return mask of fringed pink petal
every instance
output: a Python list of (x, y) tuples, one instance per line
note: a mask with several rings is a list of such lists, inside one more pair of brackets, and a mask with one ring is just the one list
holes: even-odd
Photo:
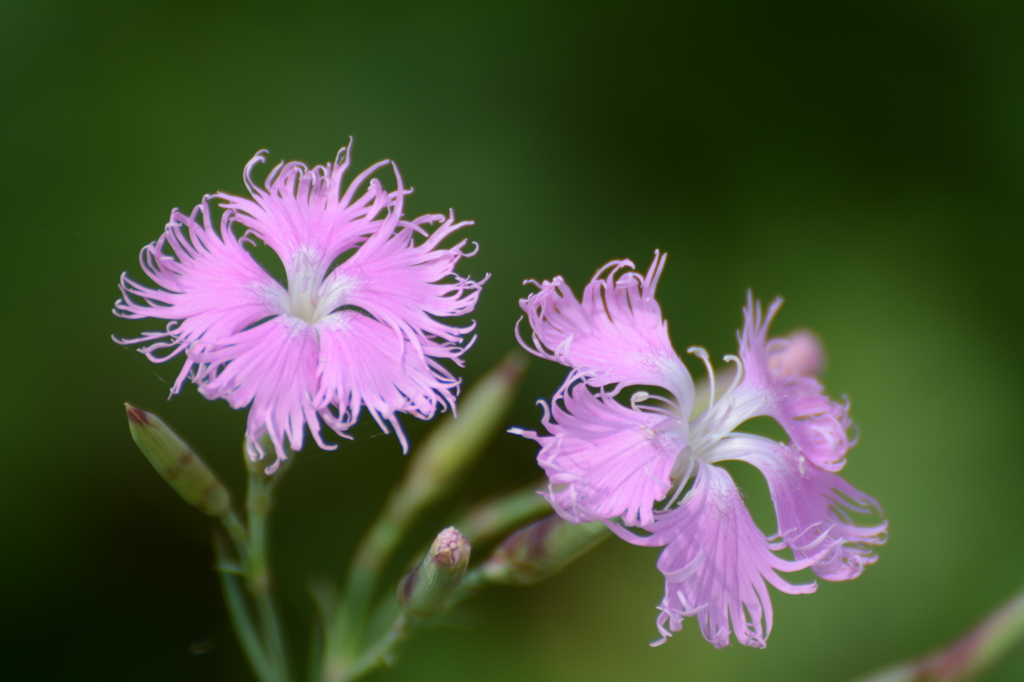
[(520, 343), (534, 355), (559, 362), (578, 371), (591, 386), (602, 387), (637, 385), (659, 386), (672, 392), (683, 416), (688, 418), (694, 402), (694, 387), (690, 375), (671, 346), (667, 324), (662, 318), (660, 308), (654, 297), (657, 284), (665, 264), (665, 256), (655, 252), (655, 257), (646, 275), (635, 272), (631, 260), (613, 261), (602, 268), (587, 286), (579, 303), (561, 277), (537, 285), (540, 290), (519, 302), (532, 329), (531, 343), (527, 343), (519, 336)]
[[(129, 319), (156, 318), (170, 320), (165, 332), (147, 332), (136, 338), (116, 341), (123, 344), (144, 343), (140, 351), (156, 362), (164, 361), (197, 343), (228, 337), (265, 318), (281, 314), (287, 297), (283, 288), (254, 260), (234, 233), (229, 216), (223, 215), (219, 230), (214, 229), (208, 203), (204, 201), (187, 216), (174, 210), (162, 237), (142, 249), (140, 259), (143, 271), (154, 281), (156, 287), (148, 287), (137, 283), (124, 274), (120, 283), (122, 298), (115, 303), (115, 314)], [(171, 392), (178, 392), (189, 364)]]
[(269, 436), (279, 460), (286, 458), (285, 441), (294, 452), (302, 449), (306, 424), (320, 443), (318, 412), (319, 406), (314, 401), (317, 384), (317, 366), (319, 347), (316, 331), (307, 323), (288, 316), (280, 316), (213, 344), (203, 344), (190, 350), (190, 357), (199, 367), (194, 381), (207, 399), (224, 399), (235, 409), (250, 407), (246, 436), (250, 455), (259, 460), (264, 454), (258, 440), (265, 434)]
[(574, 523), (620, 517), (625, 525), (641, 525), (653, 522), (653, 505), (665, 497), (672, 485), (670, 476), (679, 453), (686, 447), (686, 422), (659, 414), (625, 407), (608, 397), (594, 396), (584, 384), (576, 384), (567, 391), (561, 402), (555, 402), (543, 420), (543, 425), (550, 435), (539, 435), (533, 431), (513, 430), (541, 444), (538, 462), (548, 475), (551, 487), (549, 499), (557, 512), (564, 518)]
[(749, 454), (737, 458), (748, 462), (761, 470), (768, 482), (778, 518), (778, 534), (793, 550), (795, 557), (802, 558), (818, 555), (822, 546), (832, 546), (831, 550), (819, 558), (812, 568), (819, 577), (833, 582), (856, 579), (867, 566), (878, 561), (872, 547), (884, 544), (887, 538), (888, 522), (867, 526), (854, 525), (852, 515), (880, 516), (882, 512), (876, 500), (856, 489), (836, 474), (818, 469), (794, 449), (778, 443), (766, 442), (763, 447), (750, 448)]
[(319, 387), (315, 400), (316, 404), (334, 406), (339, 413), (327, 422), (340, 433), (356, 422), (363, 405), (386, 433), (390, 423), (400, 440), (405, 453), (409, 448), (397, 416), (398, 411), (408, 413), (422, 419), (432, 419), (437, 409), (454, 408), (459, 381), (431, 358), (412, 352), (403, 352), (405, 343), (392, 328), (355, 311), (347, 310), (332, 314), (317, 324), (320, 337), (320, 354), (317, 372)]
[[(475, 255), (475, 247), (467, 250), (466, 239), (449, 248), (439, 248), (440, 242), (455, 231), (472, 223), (455, 221), (454, 216), (428, 215), (411, 222), (399, 221), (393, 231), (382, 229), (369, 238), (352, 256), (329, 275), (321, 289), (323, 304), (329, 308), (341, 303), (363, 309), (380, 322), (394, 330), (393, 342), (397, 350), (408, 344), (411, 350), (427, 357), (451, 359), (457, 363), (468, 346), (466, 338), (474, 328), (473, 324), (462, 327), (453, 326), (436, 319), (462, 316), (474, 310), (486, 279), (475, 281), (456, 275), (454, 269), (460, 258)], [(424, 226), (438, 222), (442, 223), (418, 245), (414, 239), (427, 232)]]
[(763, 316), (761, 306), (750, 294), (744, 312), (745, 322), (740, 341), (740, 353), (744, 373), (743, 380), (737, 390), (738, 399), (744, 401), (763, 400), (764, 404), (759, 413), (771, 416), (779, 422), (805, 457), (819, 467), (829, 471), (838, 471), (843, 467), (847, 450), (853, 445), (848, 434), (852, 424), (848, 414), (848, 406), (830, 400), (818, 380), (808, 372), (818, 370), (824, 362), (820, 347), (812, 346), (813, 339), (803, 336), (793, 340), (767, 340), (768, 327), (783, 302), (777, 298)]
[(818, 556), (792, 561), (782, 559), (772, 551), (782, 547), (771, 545), (754, 523), (731, 477), (723, 470), (700, 460), (695, 482), (679, 507), (656, 515), (653, 523), (644, 528), (652, 534), (646, 537), (639, 537), (622, 528), (611, 528), (622, 537), (633, 544), (665, 547), (656, 565), (666, 578), (665, 596), (661, 604), (657, 625), (662, 638), (653, 645), (661, 644), (681, 628), (685, 617), (696, 617), (705, 638), (717, 648), (727, 647), (732, 633), (741, 645), (763, 648), (772, 629), (772, 608), (766, 582), (789, 595), (814, 592), (816, 584), (792, 585), (781, 578), (777, 572), (792, 572), (806, 568), (818, 560)]
[[(247, 163), (243, 177), (252, 199), (221, 193), (215, 195), (223, 207), (279, 255), (289, 278), (312, 262), (314, 279), (320, 281), (335, 259), (381, 229), (385, 222), (397, 220), (389, 210), (394, 205), (401, 206), (404, 188), (388, 193), (376, 179), (367, 180), (372, 173), (390, 162), (381, 161), (357, 176), (347, 189), (343, 185), (343, 177), (350, 164), (351, 143), (348, 148), (341, 149), (334, 163), (308, 168), (300, 162), (280, 163), (271, 170), (262, 189), (252, 180), (252, 172), (256, 165), (265, 162), (266, 151), (259, 152)], [(356, 191), (366, 181), (367, 189), (358, 199), (354, 199)]]

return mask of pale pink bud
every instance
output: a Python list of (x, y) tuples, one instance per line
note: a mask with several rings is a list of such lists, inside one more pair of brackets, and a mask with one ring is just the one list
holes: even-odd
[(814, 333), (807, 330), (796, 330), (785, 338), (770, 340), (767, 350), (767, 367), (774, 376), (809, 376), (818, 374), (823, 368), (825, 361), (825, 355), (820, 340)]

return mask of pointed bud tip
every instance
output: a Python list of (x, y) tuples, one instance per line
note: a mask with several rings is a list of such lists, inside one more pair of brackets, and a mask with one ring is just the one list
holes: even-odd
[(470, 558), (470, 544), (462, 534), (454, 527), (449, 527), (436, 536), (422, 562), (402, 579), (397, 589), (396, 596), (405, 613), (410, 616), (420, 618), (428, 617), (441, 612), (445, 607), (465, 576)]
[(500, 370), (502, 379), (511, 384), (518, 382), (529, 365), (530, 357), (518, 349), (514, 349), (506, 354), (502, 362)]
[(131, 423), (142, 426), (149, 426), (151, 425), (149, 413), (146, 412), (127, 403), (125, 403), (128, 418)]
[(132, 438), (142, 453), (163, 479), (188, 503), (209, 516), (220, 517), (230, 511), (230, 495), (226, 488), (192, 449), (157, 416), (125, 403)]
[(428, 555), (431, 561), (438, 566), (450, 570), (461, 570), (469, 562), (470, 545), (467, 539), (454, 527), (449, 527), (442, 531), (434, 540)]

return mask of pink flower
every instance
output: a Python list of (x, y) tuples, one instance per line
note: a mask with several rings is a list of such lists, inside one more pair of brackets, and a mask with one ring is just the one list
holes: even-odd
[[(215, 193), (223, 212), (216, 228), (208, 196), (188, 215), (174, 210), (162, 236), (141, 250), (141, 267), (157, 286), (143, 286), (123, 274), (114, 313), (127, 319), (156, 318), (168, 320), (167, 329), (116, 342), (143, 345), (139, 350), (154, 362), (164, 362), (183, 353), (186, 360), (170, 393), (178, 393), (187, 377), (207, 399), (224, 399), (235, 409), (250, 406), (246, 433), (248, 454), (256, 460), (265, 456), (259, 439), (267, 434), (279, 458), (271, 470), (286, 456), (285, 442), (295, 451), (302, 448), (306, 425), (321, 448), (334, 448), (321, 438), (320, 421), (344, 438), (364, 407), (386, 433), (390, 424), (407, 450), (397, 412), (429, 420), (438, 408), (454, 407), (459, 382), (438, 360), (448, 359), (459, 365), (474, 326), (454, 327), (437, 319), (465, 315), (474, 309), (484, 280), (476, 282), (453, 273), (459, 258), (474, 255), (463, 240), (449, 248), (439, 248), (443, 239), (470, 222), (456, 222), (453, 215), (425, 215), (408, 222), (402, 215), (404, 196), (409, 193), (393, 164), (398, 189), (388, 192), (371, 174), (389, 162), (378, 162), (345, 186), (342, 178), (349, 165), (349, 149), (342, 149), (334, 163), (309, 169), (298, 161), (273, 167), (261, 189), (252, 180), (252, 168), (266, 159), (261, 151), (245, 167), (244, 180), (252, 198)], [(275, 280), (249, 253), (258, 240), (270, 247), (285, 267), (286, 286)], [(235, 224), (247, 228), (239, 237)]]
[[(825, 363), (819, 342), (809, 331), (769, 341), (766, 330), (782, 302), (776, 300), (765, 315), (749, 296), (738, 356), (725, 356), (738, 367), (731, 385), (718, 397), (709, 355), (699, 346), (688, 349), (703, 361), (709, 372), (710, 394), (707, 407), (694, 414), (695, 388), (685, 367), (673, 348), (653, 294), (666, 258), (657, 253), (646, 277), (632, 271), (630, 261), (615, 262), (601, 269), (585, 290), (580, 304), (560, 278), (536, 285), (541, 290), (520, 302), (533, 329), (531, 352), (567, 365), (571, 371), (541, 420), (548, 434), (516, 429), (512, 430), (541, 444), (538, 460), (550, 479), (548, 497), (558, 514), (574, 523), (602, 520), (618, 535), (633, 544), (665, 547), (657, 565), (667, 584), (657, 623), (663, 642), (689, 617), (697, 617), (705, 638), (717, 647), (727, 646), (732, 632), (741, 644), (763, 648), (772, 626), (772, 610), (766, 583), (790, 594), (812, 592), (815, 584), (791, 585), (778, 574), (810, 568), (827, 580), (851, 580), (877, 559), (871, 548), (885, 541), (887, 524), (856, 526), (852, 514), (881, 514), (877, 503), (836, 476), (851, 445), (847, 407), (829, 400), (814, 375)], [(755, 526), (730, 475), (714, 464), (726, 460), (746, 461), (760, 469), (768, 481), (777, 514), (778, 532), (769, 539)], [(744, 422), (759, 415), (776, 418), (792, 440), (789, 445), (734, 430)], [(664, 395), (636, 389), (627, 401), (618, 395), (630, 386), (662, 388)], [(776, 554), (786, 548), (794, 553), (791, 561)]]

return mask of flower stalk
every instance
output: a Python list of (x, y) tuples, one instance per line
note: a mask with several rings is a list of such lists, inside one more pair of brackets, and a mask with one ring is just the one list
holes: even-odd
[(250, 466), (249, 471), (246, 503), (247, 519), (247, 543), (244, 548), (246, 583), (255, 604), (262, 630), (262, 640), (267, 661), (275, 682), (287, 682), (290, 678), (289, 666), (283, 633), (275, 602), (269, 556), (268, 535), (269, 516), (272, 506), (272, 494), (283, 471), (278, 471), (275, 476), (269, 476), (258, 466)]
[(478, 504), (468, 511), (454, 524), (471, 543), (484, 543), (499, 537), (540, 517), (550, 513), (552, 507), (540, 493), (545, 487), (544, 481), (536, 481), (507, 494)]
[(916, 660), (895, 665), (860, 679), (859, 682), (964, 682), (975, 678), (984, 672), (1024, 640), (1024, 591), (1021, 591), (968, 632), (949, 646)]
[(526, 358), (518, 351), (513, 351), (475, 384), (460, 401), (459, 416), (447, 414), (410, 456), (408, 468), (401, 481), (388, 497), (381, 515), (374, 521), (355, 550), (344, 590), (324, 637), (323, 678), (329, 682), (348, 679), (363, 647), (364, 634), (379, 575), (386, 566), (411, 525), (425, 509), (439, 501), (454, 488), (466, 470), (477, 460), (500, 427), (514, 397), (517, 386), (527, 366)]
[[(450, 610), (473, 595), (480, 589), (490, 585), (520, 586), (533, 584), (554, 576), (612, 535), (601, 523), (572, 525), (554, 515), (550, 516), (508, 536), (482, 565), (465, 573), (447, 596), (440, 608), (434, 607), (423, 613), (410, 613), (407, 596), (402, 593), (408, 589), (409, 579), (422, 565), (409, 574), (399, 583), (397, 600), (382, 602), (374, 619), (389, 624), (379, 630), (380, 634), (363, 648), (348, 667), (335, 678), (323, 678), (346, 682), (356, 679), (383, 665), (393, 663), (396, 647), (414, 632), (424, 616), (436, 616)], [(427, 553), (425, 562), (440, 553), (434, 547), (451, 529), (443, 531)], [(512, 499), (521, 498), (524, 491), (517, 491), (506, 497)]]
[(273, 491), (283, 472), (279, 470), (276, 476), (268, 476), (262, 463), (249, 461), (245, 524), (231, 507), (229, 491), (197, 454), (156, 415), (126, 404), (129, 429), (137, 445), (156, 470), (184, 501), (206, 514), (219, 520), (227, 536), (214, 533), (215, 568), (218, 572), (228, 612), (239, 641), (256, 677), (262, 682), (289, 682), (290, 675), (282, 631), (274, 603), (268, 548), (268, 525)]

